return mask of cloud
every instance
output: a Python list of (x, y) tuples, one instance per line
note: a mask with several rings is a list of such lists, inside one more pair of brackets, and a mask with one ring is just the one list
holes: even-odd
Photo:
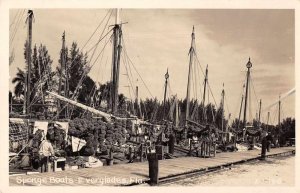
[[(240, 102), (242, 87), (245, 77), (246, 65), (249, 55), (253, 64), (252, 73), (257, 97), (270, 104), (277, 98), (279, 93), (283, 93), (295, 86), (294, 75), (295, 66), (294, 61), (294, 10), (221, 10), (149, 9), (122, 9), (121, 14), (121, 20), (128, 23), (123, 25), (123, 31), (126, 49), (132, 61), (153, 95), (161, 100), (163, 96), (164, 75), (168, 67), (171, 86), (173, 94), (178, 94), (179, 98), (184, 98), (186, 94), (187, 77), (189, 61), (188, 51), (190, 47), (192, 26), (195, 25), (197, 55), (203, 68), (208, 64), (210, 85), (217, 104), (219, 104), (221, 96), (222, 84), (225, 84), (226, 97), (229, 109), (233, 113)], [(53, 65), (57, 65), (61, 43), (61, 34), (66, 30), (66, 41), (70, 48), (72, 41), (78, 42), (79, 47), (82, 47), (108, 10), (94, 9), (90, 10), (84, 9), (36, 9), (35, 14), (35, 21), (33, 29), (33, 43), (42, 43), (46, 45), (53, 60)], [(102, 62), (98, 60), (89, 75), (95, 80), (104, 82), (110, 79), (111, 69), (111, 43), (106, 47)], [(15, 61), (10, 67), (10, 77), (15, 76), (17, 66), (24, 67), (23, 48), (26, 37), (26, 27), (19, 30), (17, 40), (14, 44), (16, 57)], [(139, 85), (140, 98), (150, 97), (150, 95), (135, 71), (131, 68), (133, 86)], [(123, 74), (131, 73), (126, 71), (125, 64), (121, 63), (120, 91), (129, 97), (127, 77)], [(198, 92), (198, 97), (204, 78), (201, 72), (196, 80)], [(86, 47), (85, 52), (94, 45), (100, 35), (100, 30)], [(15, 9), (9, 13), (11, 19), (16, 13)], [(110, 25), (115, 21), (112, 17)], [(10, 84), (11, 91), (14, 85)], [(96, 53), (100, 53), (100, 48)], [(209, 101), (213, 101), (212, 96)], [(257, 107), (253, 106), (253, 111)], [(103, 47), (102, 43), (99, 48)]]

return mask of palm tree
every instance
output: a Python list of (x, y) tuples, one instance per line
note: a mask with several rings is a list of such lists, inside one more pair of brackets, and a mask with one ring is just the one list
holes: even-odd
[(118, 108), (121, 109), (123, 108), (121, 107), (124, 107), (126, 100), (126, 96), (125, 98), (124, 94), (120, 93), (122, 94), (119, 94), (118, 99)]
[(24, 71), (18, 68), (18, 71), (15, 78), (13, 78), (12, 83), (15, 84), (16, 82), (15, 90), (14, 88), (14, 93), (16, 97), (20, 97), (22, 94), (24, 97), (25, 83), (25, 78), (26, 76)]

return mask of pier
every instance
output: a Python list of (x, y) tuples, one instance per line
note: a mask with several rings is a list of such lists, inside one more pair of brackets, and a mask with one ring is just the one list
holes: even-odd
[[(149, 182), (149, 176), (148, 161), (144, 162), (127, 164), (120, 164), (111, 166), (107, 166), (95, 168), (88, 168), (73, 170), (25, 175), (10, 176), (9, 181), (10, 186), (20, 186), (25, 185), (36, 186), (40, 185), (53, 186), (87, 186), (91, 185), (100, 186), (128, 186), (137, 185)], [(190, 157), (184, 157), (172, 159), (159, 160), (159, 183), (163, 183), (169, 181), (189, 177), (196, 175), (204, 174), (207, 172), (242, 163), (249, 161), (260, 159), (261, 150), (249, 150), (251, 151), (229, 152), (218, 153), (215, 157), (208, 158)], [(279, 156), (283, 156), (295, 154), (295, 147), (282, 147), (272, 149), (267, 153), (266, 157)]]

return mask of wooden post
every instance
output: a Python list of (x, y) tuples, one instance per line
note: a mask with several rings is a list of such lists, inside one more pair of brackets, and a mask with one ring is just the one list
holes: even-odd
[(148, 156), (149, 172), (150, 184), (151, 186), (156, 185), (158, 185), (159, 181), (158, 176), (159, 171), (159, 167), (157, 155), (156, 153), (149, 153)]
[(113, 153), (111, 148), (109, 151), (109, 156), (107, 160), (107, 165), (109, 165), (109, 166), (113, 165)]
[(110, 159), (113, 159), (113, 153), (111, 148), (110, 150), (110, 154), (109, 155)]
[(236, 144), (236, 139), (237, 141), (236, 136), (234, 136), (234, 141), (233, 139), (234, 145), (234, 151), (238, 150), (237, 149)]
[(133, 158), (137, 158), (137, 151), (135, 147), (134, 149)]
[(208, 155), (208, 144), (209, 146), (208, 141), (206, 141), (205, 144), (205, 157), (209, 156)]
[(140, 156), (140, 162), (143, 162), (143, 149), (144, 145), (145, 144), (141, 143), (141, 147)]
[(214, 152), (213, 153), (214, 158), (216, 154), (216, 145), (217, 144), (213, 143)]
[(53, 172), (56, 172), (57, 166), (57, 161), (54, 160), (53, 163)]
[(174, 152), (175, 138), (173, 134), (170, 134), (169, 141), (169, 152), (172, 156)]
[(159, 160), (163, 160), (164, 159), (164, 155), (163, 146), (161, 145), (156, 145), (155, 148), (157, 157)]
[(10, 112), (14, 111), (13, 110), (13, 96), (11, 94), (10, 107)]
[(205, 141), (203, 141), (202, 144), (201, 153), (201, 157), (205, 157)]
[(205, 140), (204, 145), (204, 157), (208, 156), (207, 155), (207, 142)]
[[(189, 154), (187, 155), (192, 156), (192, 143), (190, 141), (189, 145), (190, 149), (189, 147)], [(190, 139), (189, 138), (189, 140), (190, 140)]]
[(132, 148), (133, 147), (129, 146), (129, 161), (131, 162), (133, 157), (132, 154)]
[(209, 144), (208, 147), (208, 157), (210, 157), (211, 153), (211, 145), (212, 145), (210, 141), (207, 143)]
[(200, 156), (203, 157), (204, 155), (204, 151), (205, 143), (203, 140), (200, 147)]

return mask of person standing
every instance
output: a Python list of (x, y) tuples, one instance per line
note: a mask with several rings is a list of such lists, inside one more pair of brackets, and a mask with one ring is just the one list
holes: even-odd
[(262, 131), (262, 135), (261, 136), (262, 141), (261, 156), (261, 160), (265, 160), (266, 156), (267, 144), (267, 140), (266, 136), (267, 138), (267, 133), (266, 131)]
[(272, 137), (271, 133), (269, 132), (267, 136), (266, 135), (267, 145), (267, 152), (270, 152), (270, 150), (273, 138)]
[(47, 133), (46, 137), (41, 143), (39, 149), (40, 161), (41, 173), (46, 172), (48, 172), (48, 164), (51, 156), (54, 156), (54, 151), (53, 147), (51, 143), (48, 139), (49, 139), (50, 135)]

